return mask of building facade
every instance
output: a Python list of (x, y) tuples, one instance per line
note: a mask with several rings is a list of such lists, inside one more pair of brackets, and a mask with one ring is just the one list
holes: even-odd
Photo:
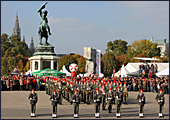
[(154, 40), (152, 36), (151, 42), (156, 43), (159, 45), (156, 47), (160, 48), (161, 54), (160, 58), (161, 57), (164, 57), (165, 53), (165, 51), (169, 49), (169, 39), (155, 40)]

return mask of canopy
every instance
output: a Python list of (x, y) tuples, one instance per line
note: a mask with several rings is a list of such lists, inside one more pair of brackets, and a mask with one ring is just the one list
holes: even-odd
[(134, 59), (145, 60), (147, 60), (158, 61), (162, 59), (152, 58), (146, 58), (138, 57), (134, 57)]
[(156, 73), (157, 76), (165, 75), (169, 75), (169, 68), (166, 69), (160, 72)]
[(53, 70), (49, 68), (35, 72), (30, 73), (36, 76), (65, 76), (66, 74), (62, 72), (56, 71), (58, 70)]

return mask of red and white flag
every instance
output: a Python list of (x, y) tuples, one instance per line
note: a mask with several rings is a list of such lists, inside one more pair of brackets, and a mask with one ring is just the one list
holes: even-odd
[(113, 79), (115, 74), (115, 69), (113, 69)]
[(153, 73), (152, 68), (149, 72), (149, 79), (150, 79)]

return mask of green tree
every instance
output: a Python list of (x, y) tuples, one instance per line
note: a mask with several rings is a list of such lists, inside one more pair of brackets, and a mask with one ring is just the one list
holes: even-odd
[(127, 52), (128, 56), (134, 57), (138, 55), (138, 54), (142, 54), (146, 56), (147, 57), (160, 56), (160, 48), (157, 47), (157, 43), (153, 43), (149, 40), (142, 40), (138, 41), (134, 41), (134, 43), (129, 47)]
[(107, 43), (107, 47), (106, 52), (112, 52), (116, 57), (120, 55), (128, 53), (127, 52), (127, 45), (128, 43), (127, 42), (120, 39), (118, 40), (114, 40), (113, 42), (111, 41)]
[(113, 53), (108, 52), (104, 54), (101, 59), (102, 67), (102, 73), (103, 73), (105, 77), (110, 77), (111, 76), (113, 72), (113, 68), (115, 68), (115, 70), (118, 70), (118, 66), (119, 62), (118, 59), (117, 61)]
[(62, 57), (58, 60), (58, 69), (61, 70), (64, 64), (66, 68), (68, 71), (69, 69), (70, 64), (74, 63), (77, 64), (77, 62), (76, 58), (70, 55), (66, 55)]

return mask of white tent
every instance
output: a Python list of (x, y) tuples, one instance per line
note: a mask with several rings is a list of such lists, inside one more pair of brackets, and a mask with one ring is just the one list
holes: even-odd
[(169, 66), (168, 68), (158, 73), (155, 74), (158, 76), (165, 75), (169, 75)]
[[(134, 73), (134, 75), (136, 71), (136, 75), (138, 73), (139, 69), (139, 65), (144, 64), (145, 66), (145, 63), (128, 63), (125, 67), (126, 70), (130, 73)], [(155, 66), (155, 64), (157, 64), (158, 68), (158, 72), (160, 72), (168, 68), (169, 68), (169, 63), (149, 63), (148, 63), (150, 67), (151, 65), (152, 64)], [(121, 76), (125, 74), (122, 74), (122, 67), (120, 72), (119, 70), (116, 74), (115, 72), (115, 76), (119, 77), (120, 74)]]
[(71, 73), (67, 71), (67, 68), (66, 70), (65, 65), (63, 65), (62, 70), (61, 68), (60, 72), (66, 73), (66, 76), (71, 76)]
[[(127, 77), (127, 74), (130, 72), (125, 68), (124, 64), (123, 64), (120, 70), (120, 72), (119, 70), (116, 74), (115, 72), (115, 76), (119, 77), (120, 74), (121, 76), (122, 77)], [(112, 74), (112, 76), (113, 76), (113, 75)]]

